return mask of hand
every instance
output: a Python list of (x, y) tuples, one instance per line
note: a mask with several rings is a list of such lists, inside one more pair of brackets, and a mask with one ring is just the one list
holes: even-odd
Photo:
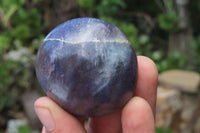
[(154, 116), (155, 118), (156, 97), (157, 79), (158, 75), (156, 67), (152, 60), (146, 57), (142, 56), (138, 56), (138, 78), (136, 90), (133, 97), (125, 106), (122, 110), (106, 116), (94, 118), (89, 118), (86, 130), (85, 127), (84, 118), (80, 117), (78, 118), (65, 111), (49, 98), (47, 97), (42, 97), (35, 101), (35, 110), (38, 116), (44, 127), (43, 128), (42, 133), (87, 133), (85, 132), (92, 133), (122, 133), (120, 132), (127, 133), (155, 133), (155, 123)]

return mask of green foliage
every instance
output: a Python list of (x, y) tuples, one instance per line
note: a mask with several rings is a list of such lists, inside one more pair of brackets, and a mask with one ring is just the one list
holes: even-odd
[(22, 8), (16, 12), (16, 17), (15, 15), (12, 19), (14, 28), (12, 33), (13, 38), (15, 38), (19, 40), (23, 43), (24, 43), (29, 39), (38, 35), (39, 33), (40, 35), (43, 28), (42, 27), (41, 20), (41, 16), (37, 9), (34, 8), (27, 12), (27, 11)]
[(172, 133), (174, 132), (170, 129), (166, 129), (158, 127), (156, 129), (156, 133)]
[(19, 40), (24, 40), (30, 37), (30, 32), (31, 34), (30, 29), (28, 26), (24, 25), (20, 25), (16, 26), (17, 27), (13, 30), (12, 34), (13, 32), (13, 37), (17, 37), (15, 38)]
[(23, 56), (20, 60), (16, 61), (9, 60), (5, 58), (5, 54), (12, 50), (18, 50), (24, 47), (28, 48), (32, 54), (37, 50), (42, 41), (44, 37), (41, 33), (43, 29), (42, 17), (40, 12), (34, 7), (29, 8), (25, 7), (27, 6), (26, 0), (0, 0), (0, 9), (1, 13), (0, 26), (0, 63), (0, 102), (0, 112), (5, 109), (11, 108), (16, 102), (16, 98), (11, 91), (12, 86), (16, 85), (15, 86), (23, 88), (30, 88), (33, 83), (29, 82), (33, 79), (33, 71), (29, 65), (32, 60), (27, 57)]
[(147, 41), (148, 43), (150, 39), (149, 36), (145, 35), (141, 35), (138, 39), (139, 44), (142, 44), (143, 45), (147, 43)]
[(164, 56), (164, 52), (160, 50), (156, 50), (158, 51), (154, 51), (152, 54), (151, 58), (156, 62), (161, 62), (161, 60), (162, 60)]
[(197, 1), (197, 5), (196, 3), (197, 7), (197, 8), (200, 12), (200, 1)]
[(18, 129), (18, 133), (31, 133), (31, 131), (29, 127), (30, 126), (20, 126)]
[(199, 58), (200, 56), (200, 51), (199, 53), (200, 49), (200, 35), (198, 36), (197, 36), (193, 43), (193, 46), (196, 51), (196, 54)]
[(32, 41), (35, 40), (39, 37), (41, 41), (41, 33), (44, 28), (42, 22), (42, 17), (39, 11), (35, 8), (34, 7), (29, 9), (24, 8), (26, 1), (24, 0), (1, 0), (0, 3), (0, 9), (2, 9), (2, 19), (0, 19), (0, 22), (2, 27), (0, 27), (4, 31), (1, 31), (0, 40), (0, 51), (5, 51), (9, 49), (17, 49), (22, 47), (25, 46), (31, 47)]
[(9, 48), (9, 46), (11, 42), (11, 38), (5, 33), (1, 35), (0, 36), (0, 53), (1, 53)]
[[(158, 53), (157, 57), (155, 56), (152, 57), (152, 58), (155, 62), (157, 66), (158, 71), (160, 72), (168, 70), (169, 69), (188, 69), (186, 68), (185, 68), (185, 64), (187, 57), (186, 57), (179, 52), (177, 51), (173, 53), (163, 60), (161, 60), (165, 57), (161, 57), (164, 55), (162, 53)], [(157, 60), (158, 59), (160, 60)]]
[(83, 8), (87, 10), (92, 11), (94, 4), (94, 0), (78, 0), (79, 5)]
[(136, 45), (136, 40), (138, 33), (137, 35), (138, 32), (136, 27), (134, 27), (136, 26), (130, 23), (121, 21), (122, 22), (118, 22), (118, 24), (116, 24), (122, 32), (126, 35), (133, 46), (133, 47), (137, 47), (136, 46), (135, 43)]
[(3, 10), (3, 14), (4, 12), (3, 17), (1, 23), (2, 23), (4, 27), (8, 27), (10, 26), (9, 23), (10, 25), (10, 20), (14, 14), (15, 14), (18, 9), (19, 9), (24, 5), (25, 1), (23, 0), (18, 0), (20, 1), (16, 0), (1, 0), (0, 3), (1, 6), (0, 6)]
[[(144, 55), (149, 57), (154, 60), (157, 66), (159, 72), (161, 72), (169, 69), (178, 68), (184, 68), (186, 57), (178, 52), (175, 52), (168, 56), (167, 55), (167, 51), (158, 47), (152, 42), (151, 37), (150, 35), (146, 34), (140, 32), (137, 26), (128, 19), (126, 18), (124, 21), (124, 17), (119, 17), (120, 10), (125, 12), (126, 7), (130, 5), (126, 5), (125, 1), (119, 0), (103, 0), (97, 5), (96, 5), (97, 13), (100, 19), (104, 20), (113, 24), (117, 26), (127, 37), (131, 43), (135, 50), (137, 55)], [(165, 11), (164, 13), (162, 12), (157, 14), (158, 20), (159, 25), (161, 29), (166, 31), (169, 32), (174, 32), (178, 30), (177, 26), (178, 18), (177, 14), (174, 9), (174, 1), (170, 0), (168, 1), (163, 1), (163, 7), (165, 7)], [(157, 50), (153, 49), (157, 48)]]
[(199, 72), (200, 72), (199, 65), (200, 67), (200, 59), (199, 61), (200, 57), (200, 35), (196, 37), (193, 42), (193, 47), (195, 51), (195, 54), (194, 57), (195, 55), (194, 59), (195, 65), (195, 70)]
[(10, 76), (12, 70), (16, 67), (16, 63), (11, 61), (7, 61), (6, 63), (1, 62), (0, 67), (0, 82), (1, 80), (0, 85), (0, 111), (4, 109), (5, 108), (13, 107), (11, 106), (14, 104), (14, 100), (11, 93), (7, 93), (10, 91), (8, 89), (11, 84), (13, 83), (14, 79), (14, 77), (12, 76)]
[[(3, 35), (4, 33), (4, 39), (5, 37), (5, 33), (9, 32), (11, 34), (7, 34), (7, 40), (12, 40), (17, 41), (24, 45), (26, 45), (28, 40), (30, 39), (37, 36), (39, 33), (40, 35), (43, 28), (41, 22), (42, 24), (42, 19), (41, 15), (37, 9), (35, 8), (30, 9), (28, 10), (24, 8), (25, 2), (27, 1), (23, 0), (1, 0), (0, 3), (1, 6), (0, 6), (3, 10), (3, 15), (4, 17), (0, 21), (4, 29)], [(12, 47), (10, 46), (4, 46), (7, 47)], [(0, 45), (4, 45), (2, 44), (0, 44)]]
[(141, 55), (141, 54), (146, 55), (151, 55), (152, 44), (150, 44), (150, 40), (149, 36), (145, 35), (146, 34), (140, 35), (138, 35), (138, 30), (135, 25), (129, 22), (125, 22), (121, 20), (117, 20), (111, 17), (100, 17), (100, 19), (104, 20), (113, 24), (117, 26), (127, 37), (131, 44), (134, 48), (136, 52), (136, 54)]
[(158, 18), (159, 22), (159, 26), (163, 29), (169, 31), (174, 31), (174, 30), (178, 28), (176, 28), (177, 26), (178, 18), (176, 13), (172, 11), (171, 12), (160, 14)]
[(14, 6), (19, 7), (23, 6), (25, 4), (25, 0), (2, 0), (0, 1), (3, 9), (10, 10), (10, 8)]
[(150, 39), (149, 36), (148, 36), (144, 34), (139, 36), (136, 38), (136, 46), (134, 47), (136, 51), (137, 55), (144, 55), (150, 57), (152, 53), (151, 49), (152, 51), (152, 43), (150, 43)]
[(122, 0), (101, 0), (100, 4), (97, 6), (97, 11), (100, 17), (103, 16), (116, 16), (120, 9), (124, 9), (126, 6), (125, 2)]
[(107, 17), (103, 16), (105, 17), (100, 17), (100, 19), (104, 20), (111, 23), (115, 25), (126, 35), (133, 46), (135, 47), (135, 44), (137, 36), (137, 32), (138, 32), (136, 27), (132, 24), (128, 22), (123, 22), (125, 21), (115, 19), (111, 17)]

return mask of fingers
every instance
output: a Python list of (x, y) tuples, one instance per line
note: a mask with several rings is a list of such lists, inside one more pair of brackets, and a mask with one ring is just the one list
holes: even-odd
[(42, 133), (68, 133), (66, 132), (73, 133), (85, 133), (84, 127), (82, 125), (76, 118), (62, 109), (54, 102), (49, 98), (47, 97), (42, 97), (37, 100), (36, 101), (34, 105), (35, 106), (35, 110), (40, 120), (44, 127)]
[(134, 95), (137, 96), (144, 98), (150, 105), (153, 111), (154, 115), (155, 115), (156, 102), (157, 88), (158, 73), (157, 70), (155, 63), (150, 59), (147, 57), (143, 56), (139, 56), (137, 57), (138, 61), (138, 79), (136, 89)]
[(155, 133), (154, 116), (150, 106), (143, 98), (138, 97), (134, 97), (129, 101), (125, 107), (122, 112), (122, 125), (123, 133)]
[(121, 111), (118, 111), (114, 113), (113, 114), (101, 117), (93, 118), (92, 117), (89, 121), (88, 133), (120, 133), (121, 131)]
[[(135, 93), (135, 96), (139, 96), (143, 98), (149, 103), (148, 106), (150, 105), (155, 115), (156, 98), (157, 80), (158, 74), (157, 69), (153, 61), (150, 59), (146, 57), (142, 56), (138, 56), (137, 58), (138, 62), (138, 78), (137, 85)], [(98, 118), (92, 118), (89, 122), (89, 133), (98, 133), (102, 132), (107, 133), (105, 132), (112, 133), (117, 133), (121, 132), (121, 113), (119, 112), (112, 114), (111, 115)]]

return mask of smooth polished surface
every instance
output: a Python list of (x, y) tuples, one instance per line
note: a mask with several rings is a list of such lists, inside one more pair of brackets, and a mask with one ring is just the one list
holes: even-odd
[(137, 77), (137, 61), (135, 53), (126, 37), (118, 28), (111, 24), (101, 20), (92, 18), (78, 18), (65, 22), (50, 32), (44, 40), (38, 52), (36, 64), (36, 71), (37, 77), (41, 86), (49, 97), (51, 98), (67, 111), (73, 114), (83, 116), (88, 116), (92, 117), (105, 115), (114, 112), (123, 107), (132, 96), (136, 85)]

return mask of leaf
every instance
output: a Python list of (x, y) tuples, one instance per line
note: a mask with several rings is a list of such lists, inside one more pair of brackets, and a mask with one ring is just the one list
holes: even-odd
[(29, 127), (30, 126), (24, 125), (26, 126), (20, 126), (18, 129), (18, 133), (31, 133), (31, 131)]
[(7, 50), (9, 47), (11, 42), (11, 38), (9, 36), (5, 35), (0, 35), (0, 52)]
[(83, 8), (90, 11), (93, 9), (94, 4), (94, 0), (78, 0), (79, 5)]
[(174, 132), (170, 129), (166, 129), (159, 127), (156, 128), (156, 133), (172, 133)]
[(17, 10), (18, 8), (18, 6), (16, 5), (12, 5), (5, 14), (4, 18), (3, 19), (3, 25), (6, 27), (10, 26), (8, 25), (11, 18)]
[(150, 39), (149, 36), (145, 35), (141, 35), (140, 37), (139, 35), (138, 42), (138, 43), (143, 44), (147, 44), (145, 43), (149, 42)]
[(100, 4), (99, 4), (97, 8), (99, 15), (100, 16), (113, 16), (118, 14), (120, 9), (122, 8), (122, 9), (126, 8), (126, 3), (122, 0), (102, 0)]
[(172, 31), (176, 29), (177, 29), (176, 26), (178, 21), (178, 17), (176, 13), (172, 11), (164, 14), (159, 15), (158, 20), (159, 18), (159, 26), (163, 29), (168, 31), (172, 30)]
[(153, 60), (156, 61), (160, 61), (161, 60), (163, 56), (163, 52), (160, 50), (158, 51), (153, 52), (152, 57)]
[(20, 40), (23, 40), (29, 38), (31, 34), (30, 35), (31, 31), (30, 33), (30, 28), (26, 25), (20, 25), (16, 27), (13, 31), (13, 36)]

